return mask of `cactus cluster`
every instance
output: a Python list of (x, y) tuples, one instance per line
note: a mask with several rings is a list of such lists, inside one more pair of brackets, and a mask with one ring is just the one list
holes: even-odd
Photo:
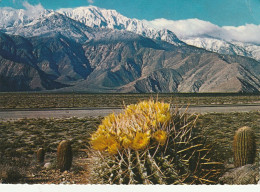
[(235, 167), (239, 167), (248, 164), (253, 164), (256, 156), (256, 146), (255, 135), (253, 131), (250, 127), (244, 126), (237, 130), (235, 134), (233, 143), (234, 159), (234, 163)]
[(205, 140), (202, 136), (196, 135), (195, 128), (196, 117), (194, 115), (180, 114), (178, 109), (173, 110), (169, 103), (160, 102), (152, 100), (141, 102), (135, 105), (128, 105), (123, 112), (117, 115), (113, 114), (105, 117), (95, 133), (93, 133), (90, 140), (93, 150), (91, 179), (93, 183), (124, 184), (181, 184), (185, 183), (190, 184), (215, 184), (222, 169), (222, 163), (211, 161), (210, 156), (210, 148), (205, 145)]

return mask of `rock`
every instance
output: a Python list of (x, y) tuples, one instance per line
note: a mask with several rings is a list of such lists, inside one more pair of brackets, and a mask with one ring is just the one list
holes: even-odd
[(230, 170), (223, 175), (220, 179), (220, 183), (225, 184), (239, 184), (243, 185), (250, 184), (255, 184), (259, 183), (259, 168), (255, 165), (249, 164), (247, 165), (233, 169)]
[(64, 175), (68, 174), (68, 171), (67, 170), (63, 172)]
[(51, 163), (49, 162), (44, 164), (44, 168), (49, 169), (51, 168)]
[(72, 184), (68, 181), (65, 181), (65, 180), (60, 183), (61, 184)]

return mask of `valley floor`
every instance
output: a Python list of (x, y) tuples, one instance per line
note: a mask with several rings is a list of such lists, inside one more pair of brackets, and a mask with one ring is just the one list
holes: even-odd
[[(92, 117), (78, 118), (65, 118), (57, 119), (53, 118), (47, 119), (43, 118), (33, 119), (23, 119), (12, 121), (0, 121), (0, 152), (1, 156), (0, 165), (0, 182), (7, 178), (7, 173), (11, 171), (17, 177), (11, 177), (10, 183), (53, 184), (88, 184), (88, 160), (89, 154), (88, 149), (89, 145), (88, 142), (90, 135), (97, 127), (100, 123), (102, 119), (101, 117), (96, 118)], [(201, 134), (207, 137), (207, 142), (215, 147), (213, 148), (216, 159), (225, 163), (226, 167), (232, 167), (233, 162), (232, 153), (232, 143), (234, 134), (237, 129), (243, 126), (250, 126), (256, 132), (257, 149), (259, 154), (260, 128), (260, 111), (256, 112), (243, 112), (221, 113), (213, 113), (201, 114), (198, 119), (196, 126)], [(73, 164), (70, 171), (62, 173), (56, 169), (56, 152), (58, 144), (63, 139), (71, 140), (73, 151)], [(40, 146), (46, 149), (45, 168), (36, 163), (36, 158), (35, 153)], [(255, 163), (260, 161), (258, 156)]]
[[(187, 113), (200, 113), (196, 126), (201, 134), (207, 137), (207, 142), (214, 146), (214, 151), (215, 157), (220, 161), (225, 163), (226, 167), (232, 167), (233, 162), (232, 153), (232, 142), (235, 131), (242, 126), (249, 126), (255, 131), (257, 138), (257, 149), (259, 154), (260, 128), (260, 95), (244, 96), (237, 95), (221, 96), (197, 96), (191, 95), (187, 96), (179, 96), (167, 94), (163, 95), (139, 94), (137, 95), (125, 94), (48, 94), (36, 93), (34, 94), (22, 93), (0, 93), (0, 182), (5, 183), (7, 178), (9, 183), (54, 184), (89, 184), (88, 176), (89, 140), (91, 133), (96, 130), (102, 119), (102, 117), (112, 112), (119, 113), (123, 106), (153, 97), (153, 98), (176, 104), (184, 111), (186, 106), (190, 104)], [(73, 164), (70, 171), (62, 173), (56, 169), (56, 154), (58, 143), (65, 139), (71, 141), (73, 150)], [(46, 149), (45, 167), (38, 165), (36, 161), (36, 150), (41, 147)], [(255, 163), (259, 162), (258, 156)]]

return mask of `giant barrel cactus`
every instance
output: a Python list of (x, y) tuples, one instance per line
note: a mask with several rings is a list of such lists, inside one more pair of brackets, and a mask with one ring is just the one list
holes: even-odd
[(210, 150), (208, 146), (205, 146), (205, 139), (198, 135), (196, 135), (194, 126), (196, 121), (196, 116), (184, 114), (180, 114), (178, 110), (171, 110), (170, 104), (166, 103), (150, 100), (141, 102), (139, 104), (127, 106), (123, 112), (117, 115), (111, 114), (103, 119), (102, 123), (95, 132), (91, 135), (91, 143), (93, 150), (91, 163), (92, 169), (90, 180), (94, 183), (123, 184), (181, 184), (185, 183), (190, 184), (212, 184), (216, 183), (222, 167), (222, 163), (211, 161), (210, 157)]
[(255, 135), (253, 131), (250, 127), (244, 126), (237, 130), (237, 131), (235, 134), (233, 143), (234, 157), (234, 163), (235, 167), (239, 167), (247, 164), (251, 164), (254, 163), (254, 160), (256, 156), (256, 146)]

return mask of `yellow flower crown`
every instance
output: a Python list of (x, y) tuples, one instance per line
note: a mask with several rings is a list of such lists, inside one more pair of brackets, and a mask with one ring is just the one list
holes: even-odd
[(143, 101), (137, 104), (127, 106), (122, 113), (116, 115), (113, 113), (109, 115), (104, 118), (101, 125), (99, 125), (98, 130), (92, 134), (91, 139), (91, 144), (93, 149), (101, 151), (106, 151), (112, 154), (117, 154), (118, 150), (130, 148), (135, 150), (139, 150), (143, 149), (149, 145), (151, 137), (160, 145), (164, 145), (166, 141), (167, 137), (167, 132), (165, 128), (169, 123), (171, 119), (170, 104), (151, 100), (147, 101)]

